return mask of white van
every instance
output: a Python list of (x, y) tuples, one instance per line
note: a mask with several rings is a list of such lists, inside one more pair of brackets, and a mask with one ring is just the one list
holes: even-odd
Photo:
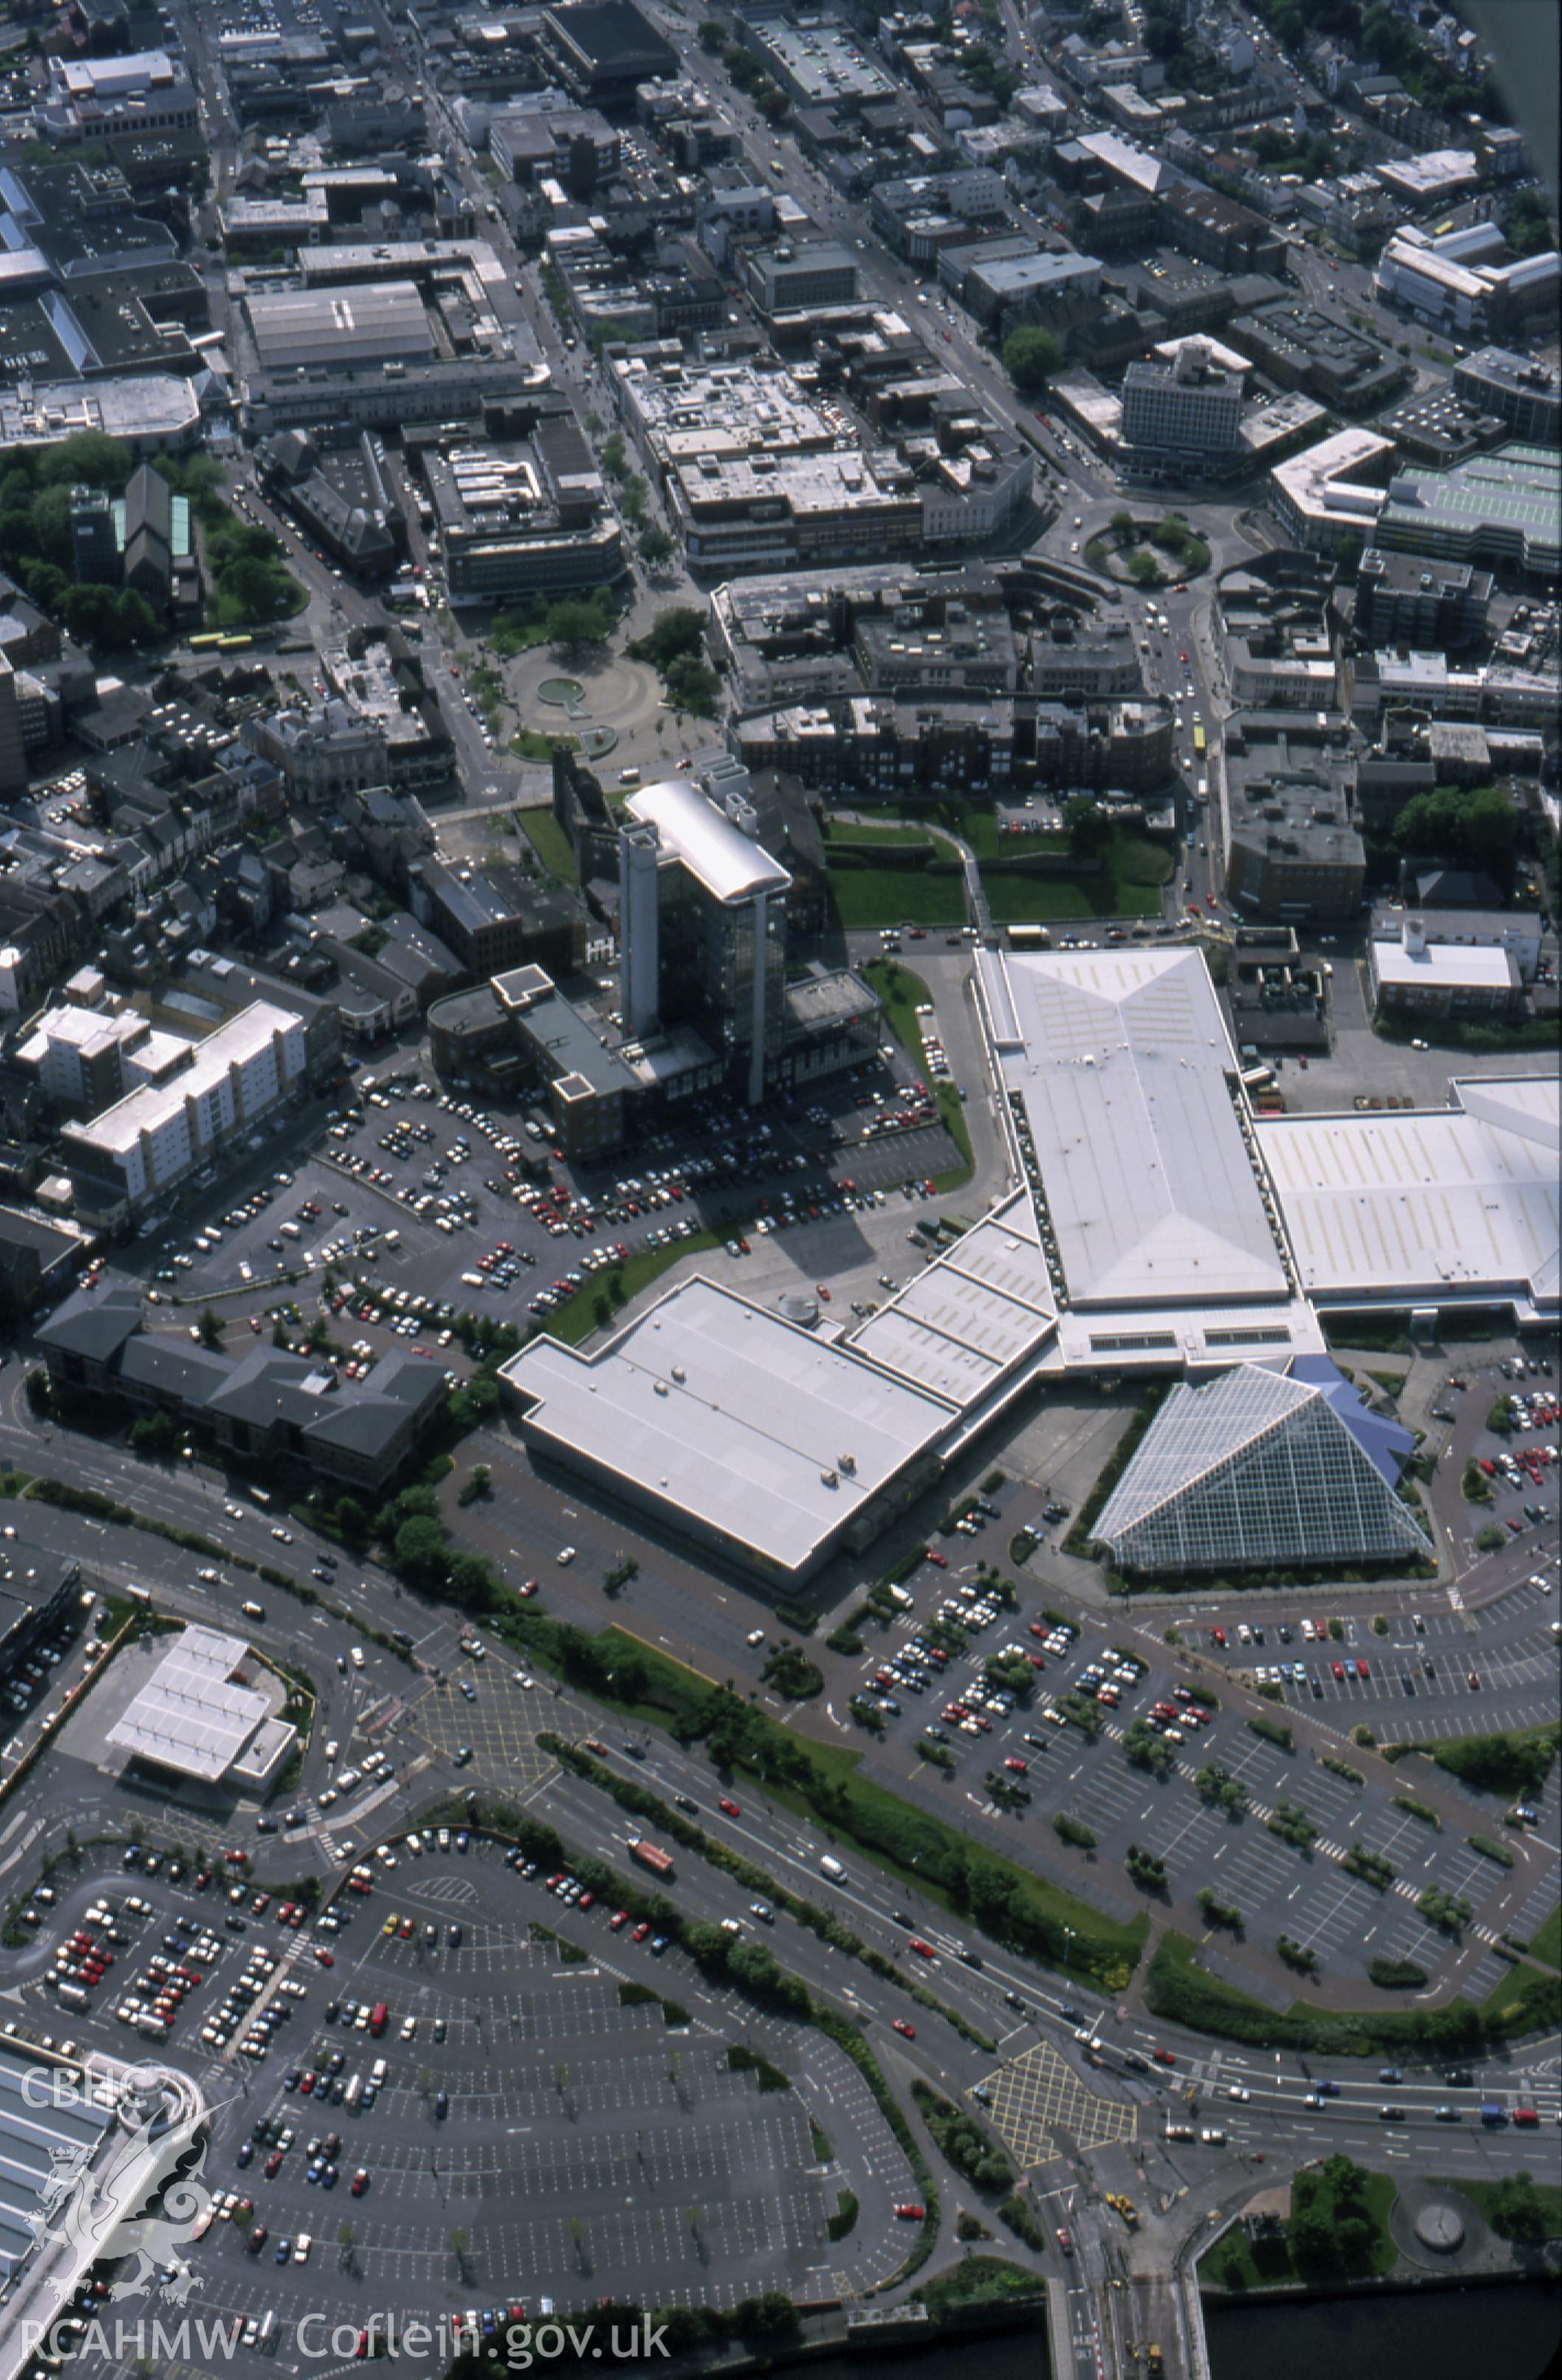
[(831, 1855), (823, 1855), (819, 1863), (821, 1872), (828, 1880), (839, 1884), (846, 1880), (846, 1871), (841, 1863)]

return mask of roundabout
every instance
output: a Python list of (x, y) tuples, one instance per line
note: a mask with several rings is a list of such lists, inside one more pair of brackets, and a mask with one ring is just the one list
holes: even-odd
[(1121, 507), (1087, 542), (1083, 558), (1091, 566), (1119, 585), (1147, 590), (1190, 580), (1208, 568), (1212, 555), (1208, 542), (1195, 535), (1182, 516), (1175, 511), (1156, 519), (1141, 519)]

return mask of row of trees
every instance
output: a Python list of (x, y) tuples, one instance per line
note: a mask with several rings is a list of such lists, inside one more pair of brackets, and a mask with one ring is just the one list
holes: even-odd
[[(614, 1701), (660, 1708), (675, 1739), (685, 1745), (702, 1742), (717, 1771), (745, 1770), (805, 1800), (818, 1821), (946, 1895), (954, 1910), (994, 1937), (1060, 1966), (1068, 1960), (1077, 1973), (1097, 1972), (1111, 1989), (1127, 1981), (1134, 1949), (1126, 1930), (1104, 1919), (1092, 1927), (1091, 1912), (1047, 1905), (1032, 1895), (1024, 1872), (964, 1839), (940, 1818), (873, 1791), (856, 1791), (851, 1781), (819, 1766), (804, 1742), (724, 1685), (704, 1691), (674, 1683), (664, 1668), (655, 1668), (631, 1645), (533, 1614), (530, 1609), (499, 1626), (519, 1646), (532, 1646), (572, 1684)], [(1072, 1938), (1066, 1940), (1065, 1919), (1072, 1921)]]
[(711, 55), (719, 56), (732, 82), (750, 98), (756, 110), (773, 124), (782, 122), (790, 112), (787, 93), (766, 74), (752, 53), (728, 39), (726, 29), (719, 19), (708, 18), (701, 22), (696, 34), (702, 47)]

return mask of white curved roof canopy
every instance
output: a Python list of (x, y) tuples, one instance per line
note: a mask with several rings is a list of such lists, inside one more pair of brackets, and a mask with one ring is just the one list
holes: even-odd
[(786, 891), (791, 880), (787, 871), (734, 823), (687, 778), (674, 778), (649, 785), (630, 796), (625, 808), (633, 819), (655, 826), (665, 848), (674, 852), (716, 901), (735, 904), (759, 893)]

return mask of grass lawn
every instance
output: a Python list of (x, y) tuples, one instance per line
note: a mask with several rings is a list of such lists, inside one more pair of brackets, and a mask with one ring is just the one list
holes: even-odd
[(281, 609), (268, 619), (257, 618), (228, 596), (214, 589), (204, 623), (205, 628), (230, 633), (258, 632), (275, 625), (278, 620), (294, 617), (307, 607), (309, 601), (308, 589), (286, 571), (278, 571), (278, 577), (288, 590)]
[(609, 1295), (607, 1284), (616, 1277), (622, 1282), (624, 1305), (682, 1257), (700, 1253), (723, 1244), (719, 1235), (713, 1231), (697, 1231), (686, 1239), (679, 1239), (665, 1246), (641, 1250), (616, 1268), (604, 1269), (545, 1318), (544, 1333), (570, 1346), (579, 1344), (598, 1327), (597, 1301)]
[(828, 869), (828, 885), (836, 924), (844, 930), (880, 929), (906, 921), (929, 926), (963, 927), (967, 921), (963, 874), (931, 876), (920, 869), (882, 869), (845, 867)]
[(491, 625), (486, 641), (490, 649), (502, 660), (511, 659), (547, 641), (547, 629), (543, 620), (539, 619), (523, 625), (498, 625), (500, 615), (496, 615), (494, 623)]
[(826, 859), (834, 844), (922, 846), (934, 845), (945, 857), (957, 856), (945, 837), (934, 833), (923, 824), (914, 821), (861, 823), (854, 820), (836, 820), (824, 846)]
[(567, 837), (549, 808), (540, 808), (519, 812), (519, 823), (523, 832), (550, 873), (563, 881), (573, 884), (578, 879), (573, 851)]
[[(979, 861), (1000, 856), (1000, 843), (995, 805), (990, 801), (985, 803), (907, 795), (902, 797), (902, 816), (918, 823), (930, 823), (936, 841), (940, 826), (959, 836), (971, 849)], [(848, 831), (843, 826), (840, 831), (844, 836)]]
[[(929, 1079), (925, 1049), (916, 1008), (929, 1000), (928, 985), (917, 973), (892, 959), (869, 961), (861, 969), (864, 978), (884, 1002), (886, 1020), (923, 1079)], [(963, 1170), (939, 1179), (939, 1191), (956, 1188), (968, 1177), (974, 1160), (958, 1092), (952, 1084), (939, 1083), (934, 1090), (941, 1118), (962, 1155)]]
[(991, 807), (968, 804), (961, 808), (955, 829), (970, 845), (979, 861), (1000, 856), (1000, 840), (995, 809)]
[[(1470, 2180), (1447, 2178), (1434, 2185), (1458, 2192), (1470, 2200), (1483, 2216), (1487, 2213), (1494, 2186), (1492, 2182)], [(1537, 2183), (1533, 2187), (1547, 2211), (1547, 2238), (1553, 2240), (1562, 2237), (1562, 2190), (1554, 2185)]]
[[(837, 921), (845, 929), (879, 928), (905, 922), (958, 927), (967, 922), (963, 874), (927, 876), (920, 868), (874, 869), (846, 864), (829, 867), (830, 890)], [(828, 867), (833, 845), (854, 844), (928, 849), (943, 860), (958, 864), (958, 855), (946, 836), (918, 821), (859, 823), (837, 820), (824, 851)]]
[[(1228, 2232), (1200, 2263), (1201, 2283), (1238, 2291), (1324, 2277), (1312, 2273), (1300, 2274), (1291, 2257), (1287, 2238), (1258, 2243), (1258, 2254), (1239, 2228)], [(1356, 2269), (1362, 2275), (1376, 2277), (1390, 2271), (1398, 2255), (1388, 2229), (1388, 2217), (1398, 2190), (1391, 2175), (1369, 2173), (1362, 2193), (1362, 2204), (1375, 2226), (1375, 2237), (1364, 2264)]]
[(1044, 922), (1105, 917), (1159, 916), (1162, 889), (1176, 864), (1171, 853), (1145, 838), (1121, 832), (1114, 836), (1099, 872), (1083, 876), (1053, 879), (983, 872), (983, 886), (995, 923)]
[(571, 751), (580, 749), (580, 737), (565, 732), (551, 735), (533, 729), (522, 727), (510, 740), (509, 748), (516, 756), (531, 761), (545, 763), (550, 761), (555, 745), (559, 743)]
[(1544, 1985), (1550, 1982), (1554, 1992), (1556, 1988), (1554, 1979), (1546, 1976), (1542, 1970), (1522, 1960), (1507, 1969), (1480, 2006), (1480, 2012), (1489, 2024), (1500, 2025), (1505, 2013), (1517, 1999), (1519, 1988), (1526, 1985)]
[(1562, 1968), (1562, 1906), (1552, 1912), (1531, 1940), (1531, 1953), (1553, 1967)]
[(1102, 879), (1049, 879), (1042, 877), (1001, 876), (986, 873), (982, 880), (994, 924), (1088, 922), (1095, 917), (1111, 913), (1101, 905)]

